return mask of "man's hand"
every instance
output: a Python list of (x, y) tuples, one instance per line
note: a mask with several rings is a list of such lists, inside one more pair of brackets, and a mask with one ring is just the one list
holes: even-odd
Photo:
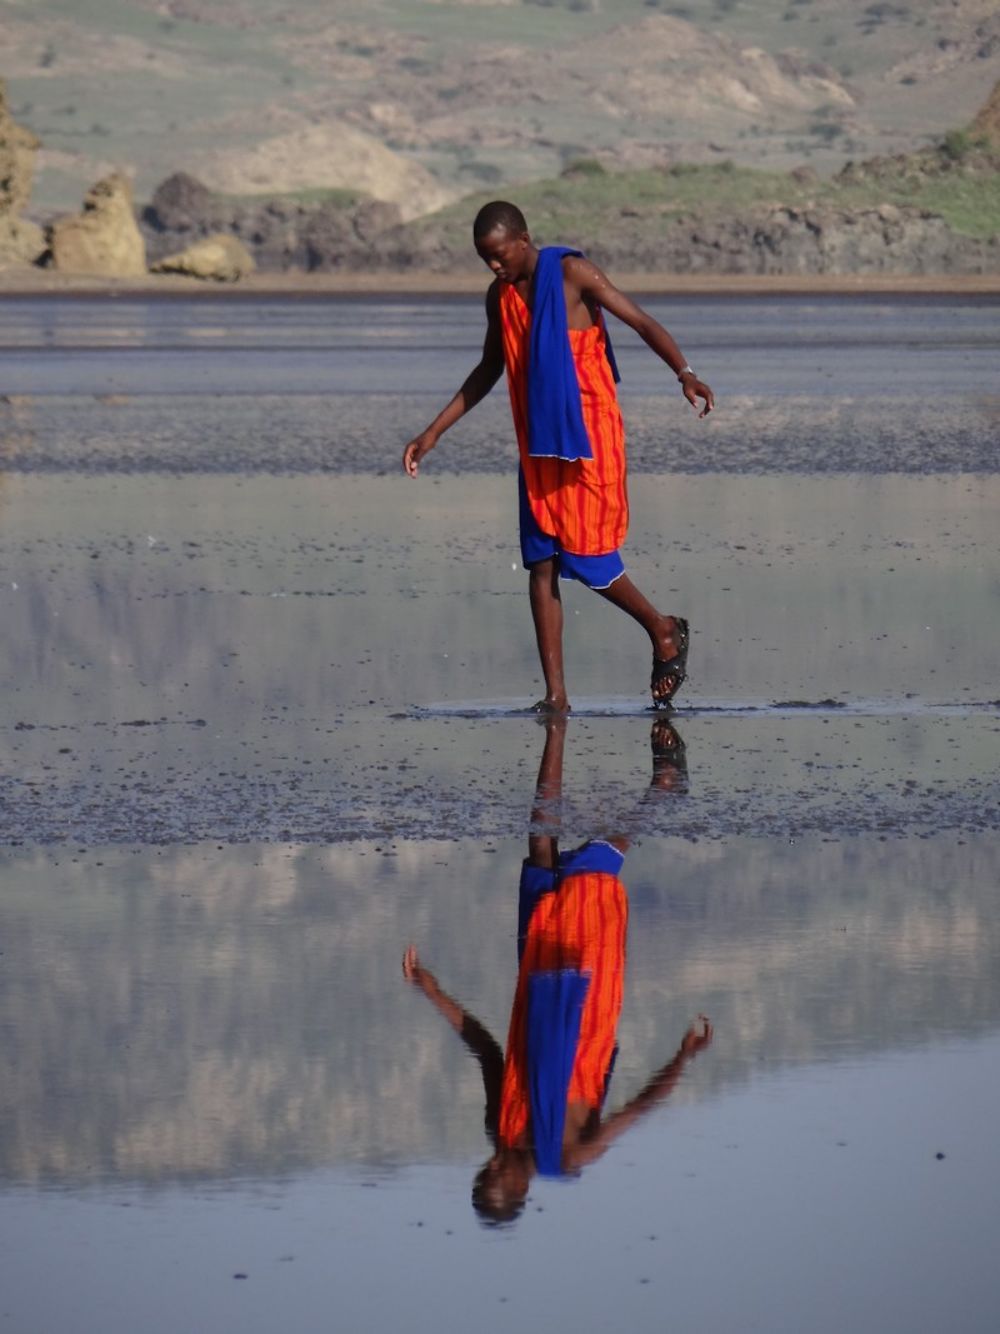
[(682, 376), (681, 381), (682, 392), (691, 405), (695, 408), (699, 407), (699, 399), (704, 400), (704, 406), (698, 416), (703, 419), (714, 407), (714, 394), (708, 385), (703, 383), (692, 372)]
[(417, 982), (422, 971), (416, 947), (411, 944), (404, 953), (402, 964), (403, 975), (406, 980), (412, 982)]
[(688, 1029), (681, 1043), (681, 1052), (686, 1056), (692, 1056), (710, 1044), (714, 1035), (713, 1026), (705, 1015), (699, 1015), (695, 1023)]
[(420, 460), (435, 447), (438, 437), (427, 429), (407, 444), (403, 452), (402, 463), (403, 469), (410, 476), (415, 478), (418, 474)]

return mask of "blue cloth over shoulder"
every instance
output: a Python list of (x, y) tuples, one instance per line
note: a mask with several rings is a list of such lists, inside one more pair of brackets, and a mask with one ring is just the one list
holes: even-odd
[[(527, 406), (529, 440), (528, 451), (532, 457), (556, 457), (569, 461), (593, 458), (591, 444), (583, 419), (579, 386), (568, 336), (568, 327), (561, 259), (567, 256), (581, 257), (583, 252), (569, 247), (551, 246), (540, 249), (533, 280), (532, 318), (529, 347)], [(615, 382), (620, 380), (609, 336), (605, 327), (605, 349)]]
[(578, 1044), (583, 1007), (591, 976), (574, 968), (536, 973), (530, 977), (527, 1028), (527, 1060), (533, 1144), (537, 1171), (544, 1176), (559, 1176), (562, 1171), (562, 1152), (568, 1092)]

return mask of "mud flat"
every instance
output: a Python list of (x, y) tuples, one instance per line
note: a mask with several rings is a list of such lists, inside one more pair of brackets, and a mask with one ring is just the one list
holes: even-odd
[[(440, 478), (28, 475), (3, 481), (2, 512), (4, 701), (3, 837), (18, 842), (341, 841), (391, 831), (396, 838), (516, 833), (524, 821), (534, 745), (530, 720), (495, 716), (535, 698), (540, 684), (513, 527), (511, 481), (483, 476)], [(692, 617), (696, 647), (679, 713), (698, 779), (682, 809), (649, 817), (666, 831), (711, 838), (755, 830), (792, 835), (806, 829), (915, 833), (992, 827), (997, 791), (996, 617), (992, 536), (999, 495), (997, 478), (701, 477), (645, 477), (635, 496), (629, 563), (638, 582)], [(642, 713), (648, 669), (645, 641), (606, 605), (571, 586), (566, 595), (571, 689), (583, 713)], [(573, 731), (592, 782), (608, 795), (629, 784), (650, 725), (640, 717), (579, 717)], [(830, 707), (777, 710), (794, 702)]]
[[(482, 276), (426, 272), (315, 274), (303, 273), (253, 274), (228, 287), (178, 275), (151, 275), (145, 280), (100, 278), (24, 268), (0, 273), (0, 297), (97, 295), (107, 297), (138, 296), (144, 299), (180, 295), (228, 300), (253, 299), (274, 295), (303, 298), (345, 295), (468, 295), (484, 292), (486, 281)], [(613, 280), (624, 290), (641, 293), (746, 294), (769, 296), (788, 294), (886, 294), (997, 295), (1000, 291), (1000, 274), (941, 274), (741, 275), (616, 272)]]

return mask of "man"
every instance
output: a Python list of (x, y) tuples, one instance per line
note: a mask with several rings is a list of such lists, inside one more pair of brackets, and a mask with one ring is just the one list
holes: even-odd
[(475, 249), (496, 277), (486, 296), (487, 329), (481, 359), (452, 400), (425, 430), (407, 444), (403, 456), (404, 471), (416, 478), (420, 462), (444, 433), (491, 390), (506, 367), (521, 466), (519, 480), (522, 558), (529, 573), (530, 603), (547, 694), (533, 708), (539, 714), (563, 714), (570, 710), (564, 675), (560, 576), (578, 579), (634, 618), (648, 633), (653, 651), (651, 690), (654, 707), (669, 707), (686, 675), (689, 629), (685, 619), (660, 613), (628, 578), (618, 549), (626, 536), (628, 518), (624, 434), (615, 387), (617, 376), (602, 314), (606, 309), (632, 327), (677, 376), (686, 399), (705, 416), (715, 407), (712, 392), (687, 364), (672, 336), (578, 252), (562, 247), (535, 248), (522, 213), (511, 203), (496, 201), (482, 207), (474, 222)]

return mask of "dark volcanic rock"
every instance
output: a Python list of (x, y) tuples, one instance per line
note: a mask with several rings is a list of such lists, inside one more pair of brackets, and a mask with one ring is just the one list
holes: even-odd
[(365, 266), (370, 262), (369, 245), (383, 232), (399, 226), (402, 215), (397, 205), (371, 199), (352, 204), (329, 200), (310, 201), (286, 195), (250, 200), (217, 195), (198, 180), (182, 172), (167, 178), (157, 189), (140, 219), (151, 257), (156, 261), (203, 238), (226, 232), (241, 242), (250, 252), (259, 271), (276, 272), (294, 269), (327, 271)]
[(197, 179), (184, 172), (177, 172), (160, 184), (142, 215), (142, 221), (159, 232), (188, 232), (197, 233), (214, 214), (212, 192)]
[(801, 208), (774, 206), (743, 219), (727, 220), (695, 231), (692, 240), (707, 260), (713, 251), (725, 265), (717, 271), (765, 274), (912, 273), (974, 273), (993, 270), (1000, 264), (1000, 248), (997, 244), (955, 234), (941, 217), (923, 210), (885, 204), (874, 208), (849, 209), (826, 205)]

